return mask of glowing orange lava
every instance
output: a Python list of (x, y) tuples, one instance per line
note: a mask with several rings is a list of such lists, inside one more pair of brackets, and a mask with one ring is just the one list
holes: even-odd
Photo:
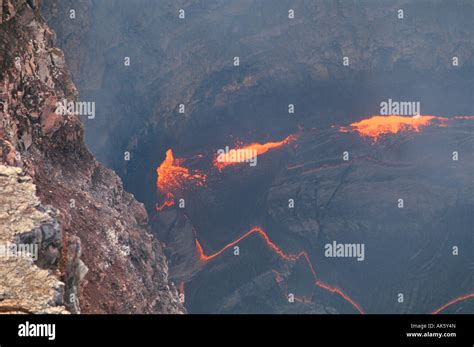
[[(364, 314), (365, 312), (358, 303), (353, 300), (340, 289), (323, 282), (318, 279), (316, 273), (307, 253), (303, 250), (297, 254), (286, 254), (274, 243), (270, 239), (263, 229), (257, 226), (251, 229), (240, 237), (224, 246), (223, 248), (216, 252), (209, 255), (205, 254), (199, 240), (196, 239), (196, 249), (198, 257), (201, 262), (207, 262), (214, 259), (230, 248), (234, 246), (246, 238), (253, 234), (258, 234), (264, 241), (270, 250), (277, 254), (281, 258), (286, 261), (296, 261), (302, 258), (305, 260), (313, 276), (314, 281), (314, 285), (331, 293), (337, 294), (354, 307), (359, 313)], [(281, 274), (276, 277), (277, 282), (282, 280)], [(300, 300), (305, 302), (308, 300), (304, 298)]]
[(206, 180), (206, 175), (196, 170), (191, 172), (186, 168), (181, 166), (184, 160), (185, 159), (175, 159), (172, 150), (168, 149), (164, 160), (157, 169), (157, 178), (156, 185), (158, 189), (165, 197), (164, 202), (156, 205), (156, 210), (160, 211), (167, 207), (174, 205), (174, 197), (176, 192), (184, 190), (194, 186), (203, 186)]
[[(262, 238), (269, 249), (275, 253), (281, 258), (286, 261), (296, 261), (303, 258), (309, 268), (314, 280), (314, 285), (331, 293), (336, 294), (343, 298), (346, 302), (350, 303), (359, 313), (364, 314), (365, 312), (360, 305), (346, 294), (339, 288), (328, 284), (318, 279), (316, 273), (307, 253), (303, 250), (297, 254), (286, 254), (272, 241), (261, 227), (256, 226), (235, 240), (227, 244), (217, 252), (207, 255), (204, 252), (201, 244), (197, 238), (196, 241), (196, 249), (197, 255), (200, 261), (205, 263), (214, 259), (253, 234), (257, 234)], [(448, 307), (461, 301), (469, 299), (474, 299), (474, 293), (470, 293), (456, 298), (450, 301), (444, 305), (432, 312), (432, 314), (437, 314), (444, 310)], [(280, 283), (285, 280), (282, 274), (275, 270), (271, 270), (274, 274), (276, 282)], [(295, 301), (306, 303), (310, 302), (311, 300), (305, 297), (299, 298), (295, 297)], [(287, 284), (285, 284), (285, 295), (288, 296)]]
[(391, 115), (387, 116), (376, 115), (358, 122), (351, 123), (349, 127), (342, 127), (338, 130), (341, 132), (357, 131), (360, 135), (370, 137), (375, 143), (380, 139), (382, 135), (389, 134), (394, 134), (407, 131), (420, 132), (421, 128), (433, 124), (433, 121), (438, 121), (437, 126), (445, 126), (445, 123), (448, 119), (444, 117), (440, 117), (428, 115), (420, 115), (409, 117), (405, 116)]
[(155, 206), (157, 211), (163, 211), (166, 207), (170, 207), (174, 205), (174, 195), (170, 193), (168, 193), (167, 195), (166, 193), (165, 199), (162, 204), (156, 204), (156, 206)]
[(225, 167), (238, 164), (243, 163), (255, 157), (255, 156), (263, 154), (273, 149), (279, 148), (292, 142), (297, 139), (297, 135), (291, 135), (280, 141), (276, 142), (258, 143), (253, 143), (246, 145), (238, 144), (235, 149), (231, 149), (228, 153), (221, 153), (216, 156), (213, 162), (214, 167), (216, 167), (221, 172)]
[(474, 293), (470, 293), (470, 294), (465, 295), (455, 298), (439, 308), (432, 312), (432, 314), (437, 314), (444, 310), (448, 307), (454, 304), (464, 300), (470, 299), (474, 299)]

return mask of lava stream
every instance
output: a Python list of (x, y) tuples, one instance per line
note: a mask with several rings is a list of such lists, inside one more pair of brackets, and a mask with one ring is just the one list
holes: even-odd
[(162, 204), (156, 204), (155, 207), (157, 211), (163, 211), (166, 207), (170, 207), (174, 205), (174, 195), (170, 193), (169, 193), (165, 195), (165, 199)]
[(257, 233), (263, 239), (267, 246), (281, 258), (286, 261), (296, 261), (302, 257), (306, 262), (313, 276), (314, 285), (329, 292), (340, 296), (354, 307), (359, 313), (364, 314), (365, 312), (358, 303), (353, 300), (338, 288), (321, 281), (317, 277), (316, 273), (307, 253), (303, 250), (297, 254), (286, 254), (274, 243), (271, 240), (262, 228), (256, 226), (251, 229), (240, 237), (224, 246), (223, 248), (216, 252), (209, 255), (205, 254), (201, 245), (198, 239), (196, 239), (196, 248), (198, 257), (201, 262), (207, 262), (214, 259), (230, 248), (234, 246), (252, 234)]
[(346, 132), (355, 131), (362, 136), (371, 138), (375, 143), (380, 139), (382, 135), (389, 134), (396, 134), (400, 132), (412, 131), (413, 132), (420, 132), (423, 127), (434, 124), (441, 127), (446, 126), (446, 122), (449, 118), (427, 115), (418, 115), (410, 117), (405, 116), (391, 115), (387, 116), (375, 115), (371, 117), (357, 122), (350, 123), (349, 127), (342, 127), (338, 130), (341, 132)]
[(258, 143), (253, 143), (245, 145), (241, 144), (237, 144), (235, 149), (231, 149), (228, 153), (221, 153), (216, 156), (213, 162), (214, 167), (216, 167), (221, 172), (225, 167), (242, 163), (267, 152), (270, 150), (282, 147), (296, 140), (297, 136), (293, 134), (280, 141), (276, 142)]
[(439, 308), (432, 312), (432, 314), (437, 314), (439, 313), (448, 307), (454, 304), (464, 300), (470, 299), (474, 299), (474, 293), (469, 293), (471, 294), (464, 295), (453, 299)]
[(165, 197), (164, 202), (156, 206), (157, 211), (160, 211), (167, 207), (174, 205), (174, 197), (175, 192), (184, 190), (194, 186), (203, 186), (207, 177), (206, 175), (197, 170), (191, 172), (186, 168), (182, 166), (184, 159), (175, 159), (172, 150), (168, 149), (164, 160), (157, 169), (157, 176), (156, 185), (158, 189)]

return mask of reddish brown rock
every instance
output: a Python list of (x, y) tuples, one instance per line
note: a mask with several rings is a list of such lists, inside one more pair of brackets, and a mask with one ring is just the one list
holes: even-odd
[[(84, 145), (82, 120), (76, 115), (60, 115), (55, 113), (56, 100), (77, 101), (78, 94), (68, 72), (62, 52), (53, 45), (54, 34), (41, 17), (37, 1), (15, 0), (0, 0), (0, 42), (8, 48), (0, 53), (0, 164), (21, 167), (23, 173), (30, 175), (38, 197), (41, 204), (49, 205), (58, 213), (53, 217), (55, 234), (61, 242), (41, 259), (41, 264), (35, 265), (54, 269), (54, 275), (50, 282), (57, 288), (60, 282), (65, 284), (59, 302), (71, 312), (98, 313), (185, 313), (175, 288), (168, 280), (168, 267), (162, 244), (151, 235), (147, 226), (147, 214), (142, 204), (136, 201), (132, 195), (124, 191), (121, 181), (115, 173), (98, 163)], [(2, 218), (0, 228), (4, 229), (11, 223)], [(52, 229), (48, 226), (40, 225), (44, 233), (50, 233)], [(45, 312), (41, 302), (40, 309), (31, 308), (31, 312)], [(0, 190), (0, 197), (5, 197), (10, 193)], [(19, 277), (15, 281), (21, 284), (23, 278)], [(31, 216), (25, 210), (25, 220)], [(24, 230), (25, 235), (31, 236), (28, 230)]]

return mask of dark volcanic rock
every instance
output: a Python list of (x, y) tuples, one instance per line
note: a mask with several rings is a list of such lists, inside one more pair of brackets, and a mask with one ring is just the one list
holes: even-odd
[[(267, 202), (268, 224), (274, 234), (284, 233), (287, 237), (306, 241), (300, 246), (309, 248), (318, 273), (322, 279), (343, 288), (369, 312), (428, 313), (455, 297), (472, 291), (474, 287), (474, 275), (470, 269), (474, 260), (469, 249), (473, 243), (472, 230), (474, 201), (473, 162), (473, 126), (470, 122), (453, 123), (446, 128), (427, 128), (419, 134), (410, 133), (389, 136), (375, 144), (354, 134), (344, 134), (333, 132), (318, 132), (301, 137), (295, 157), (291, 157), (290, 169), (281, 171), (269, 192)], [(341, 243), (363, 243), (365, 247), (365, 260), (359, 262), (352, 258), (327, 258), (323, 246), (334, 241)], [(291, 210), (283, 203), (289, 196), (295, 199), (295, 209)], [(453, 150), (463, 154), (460, 161), (452, 161)], [(464, 248), (466, 253), (453, 255), (453, 246)], [(398, 293), (404, 293), (405, 300), (402, 305), (396, 301)], [(463, 307), (468, 312), (472, 311), (472, 302), (466, 302)], [(344, 151), (350, 152), (350, 160), (344, 161), (342, 157)], [(403, 199), (404, 207), (399, 208), (397, 199)]]
[[(178, 217), (177, 222), (170, 224), (166, 238), (171, 258), (171, 275), (178, 282), (184, 282), (188, 309), (192, 312), (223, 312), (312, 313), (335, 312), (351, 313), (355, 310), (338, 296), (314, 287), (314, 279), (305, 261), (282, 261), (257, 234), (239, 242), (240, 256), (232, 255), (232, 247), (209, 262), (201, 263), (197, 257), (194, 240), (198, 238), (207, 255), (217, 252), (242, 235), (253, 225), (261, 225), (272, 241), (288, 254), (306, 251), (318, 279), (340, 289), (369, 313), (429, 313), (457, 296), (472, 292), (474, 287), (473, 254), (470, 249), (474, 243), (472, 232), (474, 202), (472, 121), (452, 121), (446, 128), (429, 127), (418, 133), (407, 133), (386, 136), (376, 143), (352, 133), (340, 133), (335, 130), (303, 132), (292, 150), (283, 150), (270, 157), (261, 156), (259, 165), (255, 168), (245, 165), (226, 169), (225, 175), (211, 176), (203, 193), (197, 201), (188, 200), (187, 217)], [(334, 242), (364, 244), (365, 252), (363, 262), (353, 258), (330, 258), (325, 255), (325, 245)], [(307, 297), (311, 302), (289, 304), (284, 296), (289, 293)], [(248, 189), (262, 174), (269, 183), (263, 186), (264, 192)], [(473, 312), (472, 300), (458, 305), (459, 312)], [(452, 161), (452, 151), (457, 151), (463, 159)], [(159, 221), (164, 224), (165, 217), (173, 211), (160, 213)], [(289, 208), (287, 199), (295, 199), (295, 208)], [(396, 296), (404, 293), (404, 303), (399, 303)], [(350, 152), (349, 160), (343, 160), (344, 151)], [(403, 199), (404, 207), (399, 208), (397, 199)], [(453, 247), (459, 247), (459, 255), (453, 253)], [(279, 170), (272, 166), (279, 161)], [(322, 309), (327, 305), (335, 308)]]

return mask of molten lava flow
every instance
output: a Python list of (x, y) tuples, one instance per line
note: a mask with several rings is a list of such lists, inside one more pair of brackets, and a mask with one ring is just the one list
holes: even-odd
[(166, 194), (164, 202), (161, 204), (156, 204), (156, 206), (155, 206), (157, 211), (161, 211), (165, 209), (166, 207), (170, 207), (174, 205), (174, 196), (170, 193), (168, 194)]
[(469, 294), (455, 298), (439, 308), (432, 312), (432, 314), (437, 314), (439, 313), (448, 307), (454, 304), (464, 300), (470, 299), (474, 299), (474, 293), (471, 293)]
[(174, 196), (176, 192), (184, 190), (194, 186), (203, 186), (206, 180), (206, 175), (196, 170), (191, 172), (186, 168), (181, 166), (184, 160), (185, 159), (175, 159), (172, 150), (168, 148), (165, 159), (157, 169), (157, 178), (156, 185), (159, 191), (162, 192), (165, 197), (164, 202), (156, 205), (156, 209), (160, 211), (167, 207), (174, 205)]
[[(305, 260), (313, 276), (314, 282), (316, 286), (329, 292), (337, 294), (353, 306), (359, 313), (363, 314), (365, 313), (358, 303), (353, 300), (338, 288), (325, 283), (317, 279), (317, 276), (312, 264), (307, 253), (303, 250), (297, 254), (286, 254), (274, 243), (270, 239), (263, 229), (257, 226), (256, 226), (240, 237), (224, 246), (223, 248), (216, 252), (209, 255), (205, 254), (199, 241), (196, 238), (196, 249), (198, 257), (201, 262), (207, 262), (214, 259), (230, 248), (231, 248), (249, 236), (256, 233), (262, 238), (270, 250), (277, 254), (281, 258), (286, 261), (296, 261), (302, 258)], [(280, 277), (276, 277), (277, 281), (282, 279), (281, 274)], [(301, 301), (307, 301), (304, 297)]]
[[(285, 278), (282, 274), (275, 270), (272, 270), (276, 282), (279, 284), (283, 282), (284, 289), (284, 293), (285, 297), (289, 297), (288, 283), (286, 282)], [(310, 303), (311, 301), (312, 293), (309, 299), (306, 296), (298, 297), (295, 294), (294, 299), (297, 303), (298, 302), (305, 304)], [(313, 288), (314, 290), (314, 285)]]
[(218, 154), (214, 160), (213, 165), (221, 172), (225, 167), (245, 162), (257, 156), (265, 153), (272, 149), (279, 148), (296, 140), (298, 136), (294, 135), (290, 135), (281, 141), (276, 142), (258, 143), (253, 143), (246, 145), (238, 144), (235, 149), (231, 149), (229, 152), (223, 153)]
[(444, 117), (440, 117), (428, 115), (419, 115), (410, 117), (394, 115), (385, 116), (376, 115), (358, 122), (351, 123), (349, 127), (342, 127), (338, 130), (341, 132), (357, 131), (360, 135), (372, 138), (375, 143), (380, 139), (382, 135), (389, 134), (395, 134), (401, 132), (409, 131), (420, 132), (421, 128), (432, 124), (434, 120), (438, 121), (438, 126), (446, 126), (445, 123), (448, 119)]

